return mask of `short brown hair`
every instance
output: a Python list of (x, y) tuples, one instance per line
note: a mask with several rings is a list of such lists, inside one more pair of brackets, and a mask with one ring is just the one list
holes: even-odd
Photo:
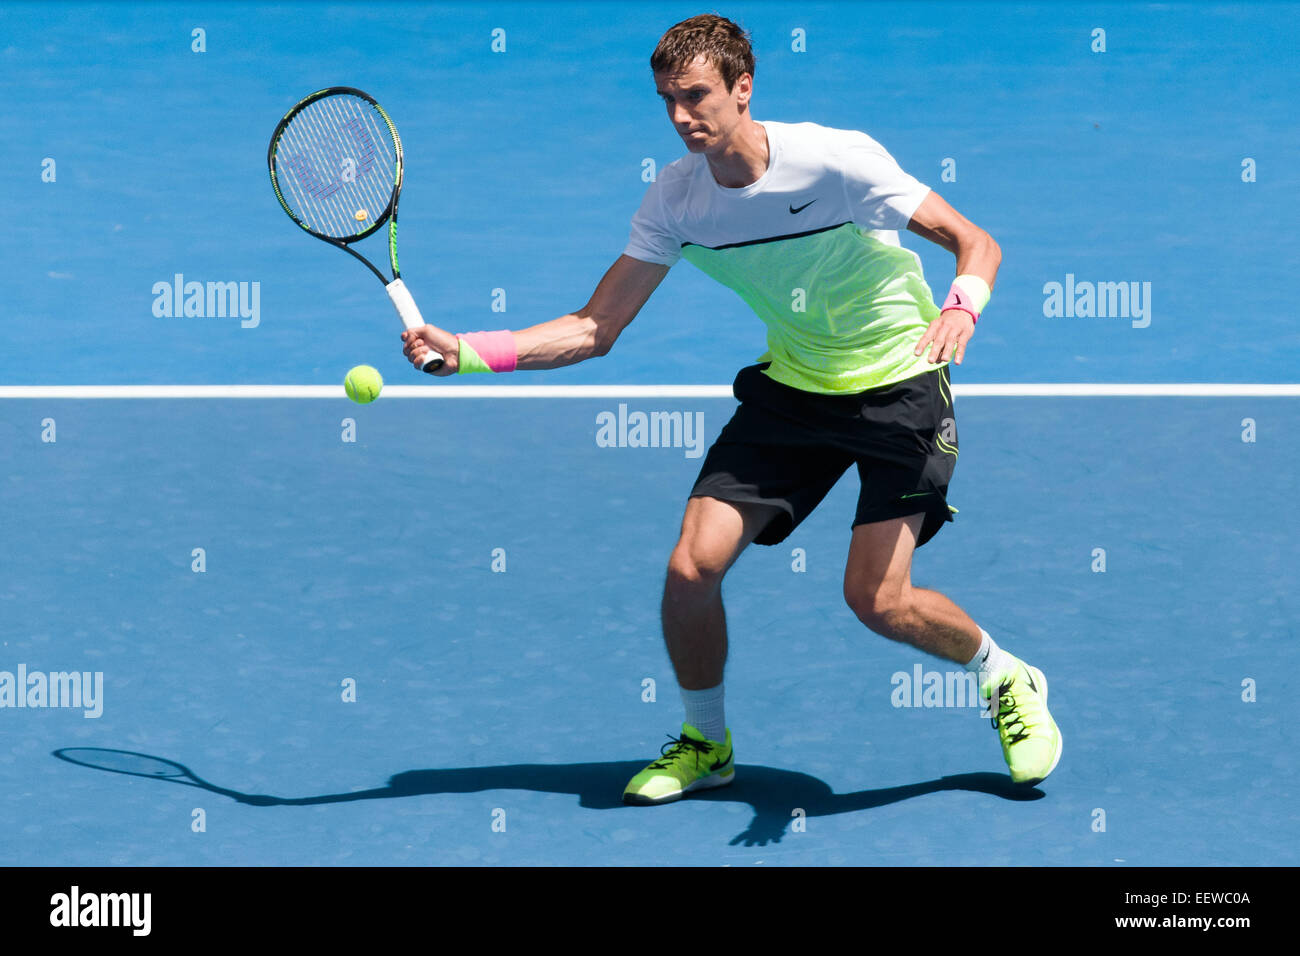
[(742, 73), (754, 74), (755, 60), (748, 35), (740, 26), (728, 19), (714, 14), (696, 15), (675, 25), (663, 35), (651, 57), (651, 69), (656, 73), (683, 69), (689, 66), (699, 57), (703, 56), (718, 70), (729, 94)]

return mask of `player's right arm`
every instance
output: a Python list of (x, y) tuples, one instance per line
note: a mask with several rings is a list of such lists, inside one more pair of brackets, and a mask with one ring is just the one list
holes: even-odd
[(548, 369), (575, 364), (592, 357), (606, 355), (625, 327), (632, 321), (669, 271), (669, 266), (646, 262), (622, 254), (605, 273), (589, 300), (582, 308), (553, 320), (514, 332), (518, 369)]
[[(589, 358), (606, 354), (624, 329), (635, 317), (669, 270), (669, 266), (646, 262), (622, 254), (605, 273), (586, 305), (570, 314), (512, 333), (517, 356), (517, 370), (548, 369), (575, 364)], [(456, 373), (459, 342), (449, 333), (430, 324), (402, 334), (407, 358), (417, 367), (428, 348), (435, 348), (447, 357), (447, 362), (436, 374), (442, 376)]]

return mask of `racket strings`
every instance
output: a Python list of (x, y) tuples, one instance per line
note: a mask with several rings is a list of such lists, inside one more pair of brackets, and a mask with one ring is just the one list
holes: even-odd
[[(337, 194), (344, 192), (347, 172), (338, 118), (323, 100), (306, 107), (299, 116), (306, 121), (301, 139), (304, 152), (298, 155), (294, 171), (300, 178), (300, 184), (309, 199), (307, 210), (320, 213), (322, 226), (315, 226), (316, 230), (340, 238), (363, 231), (370, 225), (356, 226), (353, 215), (357, 201), (351, 194), (360, 190), (348, 190), (342, 197)], [(315, 160), (314, 165), (303, 160), (306, 155)], [(371, 201), (368, 195), (363, 201)]]
[(371, 229), (389, 206), (400, 179), (400, 147), (388, 123), (374, 105), (350, 94), (333, 94), (314, 101), (299, 111), (281, 132), (274, 151), (277, 181), (285, 185), (280, 194), (292, 213), (311, 230), (338, 239), (351, 239)]
[[(343, 97), (328, 97), (320, 103), (331, 111), (331, 118), (337, 125), (337, 129), (348, 134), (352, 141), (358, 148), (357, 155), (351, 158), (354, 165), (353, 172), (356, 182), (360, 188), (358, 192), (369, 205), (365, 207), (370, 217), (379, 215), (387, 205), (396, 179), (390, 175), (384, 182), (382, 192), (378, 176), (369, 175), (376, 167), (377, 148), (376, 143), (377, 130), (365, 123), (373, 113), (373, 109), (358, 110), (350, 118), (344, 105), (335, 101)], [(354, 227), (359, 231), (369, 227), (370, 222), (366, 221), (364, 226)], [(341, 167), (343, 158), (336, 155)], [(392, 158), (395, 165), (396, 153)]]

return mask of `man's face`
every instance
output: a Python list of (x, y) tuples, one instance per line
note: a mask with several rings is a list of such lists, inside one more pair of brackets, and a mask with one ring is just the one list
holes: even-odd
[(669, 118), (690, 152), (709, 153), (725, 147), (740, 124), (742, 108), (749, 98), (752, 80), (749, 74), (741, 74), (729, 93), (719, 72), (707, 59), (702, 57), (681, 71), (655, 74), (657, 92), (665, 102)]

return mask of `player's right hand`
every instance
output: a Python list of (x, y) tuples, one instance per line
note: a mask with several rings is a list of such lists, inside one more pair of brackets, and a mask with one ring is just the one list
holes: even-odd
[(439, 377), (456, 374), (458, 370), (459, 340), (453, 335), (433, 325), (426, 325), (402, 332), (401, 336), (404, 343), (403, 353), (418, 371), (432, 349), (441, 354), (445, 360), (442, 367), (430, 373)]

